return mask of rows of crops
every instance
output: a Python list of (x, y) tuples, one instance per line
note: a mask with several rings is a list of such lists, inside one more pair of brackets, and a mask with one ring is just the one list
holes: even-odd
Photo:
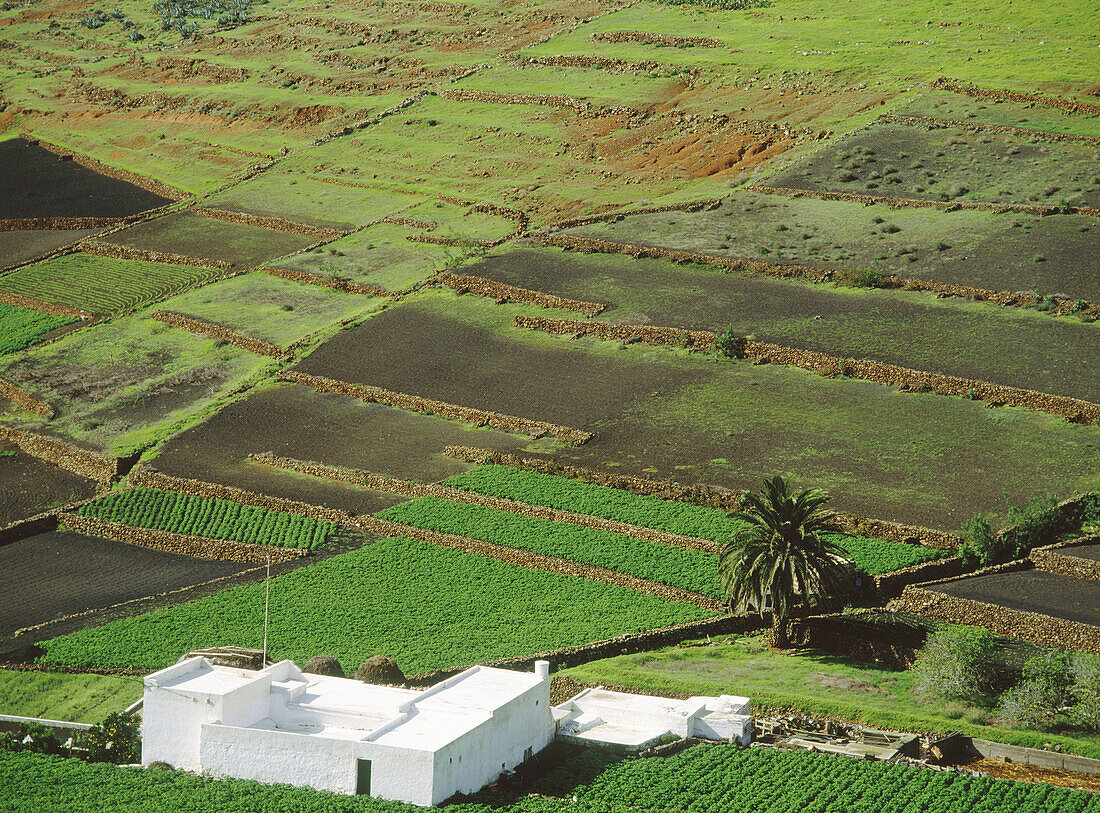
[[(478, 467), (448, 479), (445, 484), (459, 489), (562, 509), (683, 535), (723, 542), (737, 529), (738, 523), (721, 510), (687, 503), (670, 501), (613, 488), (581, 482), (564, 477), (492, 464)], [(936, 558), (941, 552), (918, 546), (861, 537), (842, 535), (833, 539), (848, 551), (859, 570), (871, 574), (880, 574)]]
[(0, 355), (15, 352), (36, 344), (50, 331), (75, 322), (76, 318), (54, 316), (26, 308), (0, 303)]
[[(493, 804), (459, 804), (445, 808), (454, 813), (622, 813), (629, 811), (707, 811), (713, 813), (1027, 813), (1092, 813), (1100, 810), (1100, 795), (1046, 785), (973, 777), (893, 764), (863, 762), (837, 756), (720, 745), (701, 745), (670, 758), (624, 759), (597, 750), (584, 751), (535, 783), (535, 790), (564, 798), (526, 796)], [(305, 813), (410, 813), (427, 809), (406, 804), (240, 780), (215, 780), (179, 771), (141, 770), (24, 752), (0, 754), (0, 783), (5, 789), (6, 811), (94, 813), (104, 810), (131, 813), (165, 810), (223, 813), (296, 810)]]
[(77, 253), (50, 259), (24, 267), (0, 278), (0, 290), (99, 313), (115, 314), (135, 309), (215, 278), (224, 273), (213, 269), (163, 263), (117, 259)]
[[(531, 569), (430, 544), (395, 537), (293, 571), (271, 581), (269, 649), (278, 658), (291, 658), (301, 663), (316, 654), (333, 654), (350, 671), (374, 654), (393, 656), (407, 673), (523, 655), (704, 618), (712, 614), (699, 607), (595, 581)], [(264, 585), (256, 584), (233, 588), (204, 598), (45, 641), (43, 662), (77, 666), (159, 668), (169, 665), (190, 649), (214, 645), (260, 646), (263, 634)]]
[(134, 526), (200, 537), (282, 547), (313, 549), (324, 545), (329, 535), (338, 529), (334, 524), (295, 514), (278, 512), (225, 500), (212, 499), (145, 488), (139, 488), (112, 493), (78, 509), (81, 515)]
[(568, 523), (522, 516), (505, 511), (429, 497), (415, 500), (388, 508), (377, 514), (382, 518), (412, 526), (465, 536), (493, 543), (606, 568), (644, 579), (720, 598), (720, 590), (717, 580), (717, 556), (710, 553), (641, 540), (618, 534)]

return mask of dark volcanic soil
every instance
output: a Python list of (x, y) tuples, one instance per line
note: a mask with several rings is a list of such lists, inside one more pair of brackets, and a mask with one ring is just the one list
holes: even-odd
[(502, 451), (514, 451), (524, 446), (527, 439), (491, 430), (468, 429), (457, 423), (297, 386), (282, 386), (260, 391), (226, 408), (206, 422), (171, 439), (155, 462), (155, 467), (168, 474), (218, 482), (242, 488), (365, 514), (397, 502), (400, 498), (247, 462), (247, 454), (268, 451), (284, 456), (359, 469), (388, 476), (425, 481), (439, 480), (464, 470), (466, 465), (439, 453), (448, 444), (495, 448)]
[(177, 589), (253, 568), (254, 564), (218, 562), (162, 552), (137, 546), (60, 531), (35, 536), (0, 547), (0, 636), (5, 636), (20, 628), (46, 622), (63, 616)]
[[(95, 492), (95, 483), (23, 453), (12, 455), (0, 456), (0, 526), (41, 513), (54, 507), (71, 503), (93, 496)], [(15, 447), (0, 441), (0, 451), (15, 451)]]
[(61, 160), (59, 156), (22, 138), (0, 142), (0, 165), (5, 169), (0, 175), (0, 219), (17, 219), (51, 217), (124, 217), (162, 206), (171, 201), (146, 190), (123, 181), (101, 175), (71, 160)]
[(1100, 582), (1070, 577), (1038, 570), (1029, 570), (976, 576), (952, 582), (930, 585), (928, 589), (963, 598), (1093, 625), (1100, 626)]
[(1100, 544), (1091, 544), (1065, 548), (1054, 551), (1061, 555), (1086, 559), (1093, 561), (1100, 561)]
[(95, 235), (100, 229), (81, 229), (79, 230), (45, 230), (11, 231), (0, 232), (0, 269), (7, 268), (36, 258)]

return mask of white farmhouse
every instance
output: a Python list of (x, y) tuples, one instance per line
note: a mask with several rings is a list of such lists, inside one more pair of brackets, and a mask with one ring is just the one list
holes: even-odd
[(739, 743), (747, 747), (754, 731), (749, 698), (724, 695), (720, 697), (694, 697), (684, 700), (616, 692), (597, 687), (586, 689), (553, 710), (561, 738), (587, 744), (616, 747), (631, 751), (637, 751), (654, 745), (662, 736), (695, 737)]
[(457, 793), (474, 793), (547, 746), (556, 733), (549, 700), (549, 663), (538, 661), (533, 674), (476, 666), (423, 691), (369, 685), (355, 680), (302, 673), (289, 659), (256, 671), (211, 664), (206, 658), (195, 657), (147, 676), (144, 681), (142, 764), (163, 761), (175, 767), (213, 775), (292, 784), (348, 794), (364, 794), (422, 805), (436, 804)]

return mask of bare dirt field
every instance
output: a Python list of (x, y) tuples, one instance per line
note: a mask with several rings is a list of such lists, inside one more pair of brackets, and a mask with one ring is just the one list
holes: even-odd
[(0, 548), (0, 595), (0, 636), (6, 636), (20, 628), (53, 620), (64, 616), (185, 587), (256, 567), (251, 564), (209, 561), (61, 531), (26, 538)]
[[(67, 504), (93, 496), (95, 492), (95, 483), (23, 453), (10, 454), (0, 454), (0, 483), (4, 484), (0, 492), (0, 527), (17, 520), (36, 515), (56, 506)], [(0, 452), (14, 452), (16, 448), (7, 443), (0, 442)]]
[(271, 259), (296, 252), (315, 242), (313, 238), (183, 213), (178, 213), (154, 220), (146, 221), (110, 235), (109, 242), (149, 251), (225, 261), (240, 267), (249, 267)]
[(0, 176), (0, 219), (18, 219), (52, 217), (124, 217), (162, 206), (171, 201), (153, 193), (123, 181), (101, 175), (71, 160), (63, 161), (58, 155), (22, 139), (11, 139), (0, 143), (0, 165), (6, 168)]
[(211, 481), (364, 514), (397, 502), (400, 498), (247, 462), (246, 455), (267, 451), (283, 456), (360, 469), (388, 476), (425, 481), (440, 480), (466, 469), (466, 464), (440, 454), (448, 444), (480, 446), (514, 452), (532, 444), (527, 438), (486, 429), (472, 429), (453, 422), (294, 385), (283, 385), (259, 391), (225, 409), (201, 425), (184, 432), (169, 441), (152, 464), (167, 474)]
[(38, 257), (97, 234), (100, 229), (81, 229), (77, 230), (37, 230), (0, 232), (0, 268), (6, 268)]
[(721, 332), (730, 326), (741, 335), (754, 335), (758, 340), (860, 358), (1100, 402), (1100, 384), (1089, 360), (1100, 356), (1100, 328), (1072, 319), (1055, 319), (1036, 313), (937, 299), (928, 293), (876, 292), (748, 277), (696, 265), (678, 265), (658, 260), (635, 260), (627, 256), (510, 248), (463, 268), (461, 272), (565, 297), (609, 304), (599, 320)]
[(1100, 626), (1100, 582), (1088, 580), (1037, 570), (988, 574), (946, 583), (929, 585), (927, 589), (958, 597), (1093, 625)]
[(1100, 561), (1100, 544), (1093, 544), (1091, 545), (1081, 545), (1059, 550), (1058, 553), (1062, 555), (1087, 559), (1094, 561)]

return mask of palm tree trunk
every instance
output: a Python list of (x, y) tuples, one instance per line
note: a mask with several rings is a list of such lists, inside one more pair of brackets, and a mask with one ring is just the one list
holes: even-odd
[(786, 617), (782, 616), (777, 613), (773, 612), (771, 619), (771, 626), (767, 636), (769, 645), (775, 648), (782, 649), (789, 648), (788, 625)]

